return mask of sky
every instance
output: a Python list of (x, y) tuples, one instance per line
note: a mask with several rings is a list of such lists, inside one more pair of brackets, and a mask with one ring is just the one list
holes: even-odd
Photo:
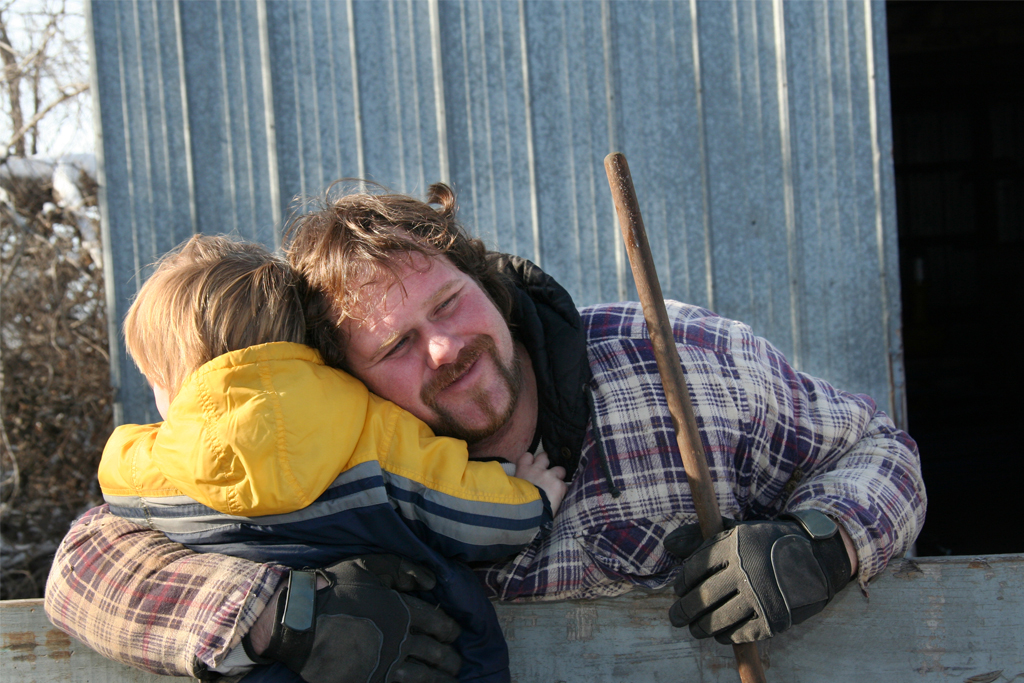
[[(61, 34), (51, 39), (47, 53), (52, 67), (40, 85), (40, 100), (45, 103), (58, 97), (57, 84), (69, 84), (89, 81), (89, 56), (83, 0), (0, 0), (0, 5), (10, 40), (16, 54), (22, 57), (29, 54), (41, 44), (48, 19), (47, 14), (63, 8), (65, 15), (59, 23)], [(56, 158), (66, 154), (94, 152), (95, 140), (92, 115), (92, 93), (87, 91), (57, 107), (40, 121), (37, 157)], [(2, 97), (3, 111), (0, 117), (0, 139), (6, 143), (13, 133), (10, 117), (10, 103), (5, 91)], [(22, 109), (26, 120), (35, 112), (30, 81), (23, 78), (21, 84)]]

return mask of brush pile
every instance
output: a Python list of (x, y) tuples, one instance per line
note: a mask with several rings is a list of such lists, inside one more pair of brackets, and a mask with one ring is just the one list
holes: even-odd
[(112, 399), (107, 320), (104, 295), (94, 163), (88, 156), (55, 162), (9, 157), (0, 164), (0, 380), (2, 429), (0, 433), (0, 599), (41, 597), (55, 548), (76, 516), (101, 501), (95, 471), (104, 443), (112, 428)]

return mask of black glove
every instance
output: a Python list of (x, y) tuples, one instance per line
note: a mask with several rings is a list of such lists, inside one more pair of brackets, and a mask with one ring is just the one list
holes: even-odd
[[(248, 656), (259, 663), (281, 662), (310, 683), (454, 683), (462, 662), (450, 644), (459, 634), (459, 626), (440, 609), (399, 591), (430, 590), (436, 582), (433, 573), (394, 555), (371, 555), (346, 560), (321, 570), (290, 571), (288, 586), (280, 597), (270, 642), (262, 655), (255, 655), (247, 638), (243, 640)], [(315, 589), (318, 574), (329, 580), (328, 588)]]
[(664, 546), (672, 554), (685, 559), (682, 572), (675, 581), (674, 589), (679, 598), (670, 609), (670, 621), (677, 627), (688, 626), (695, 638), (715, 637), (718, 642), (738, 644), (770, 638), (820, 611), (850, 579), (851, 565), (839, 528), (828, 516), (816, 511), (799, 511), (775, 521), (736, 522), (726, 518), (726, 530), (703, 542), (697, 524), (682, 526), (665, 536)]

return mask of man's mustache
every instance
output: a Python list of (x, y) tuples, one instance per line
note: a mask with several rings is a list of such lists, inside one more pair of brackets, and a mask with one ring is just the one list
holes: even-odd
[(492, 340), (484, 335), (480, 335), (475, 338), (460, 351), (455, 361), (443, 367), (431, 380), (426, 383), (421, 391), (421, 401), (426, 405), (431, 405), (436, 395), (462, 377), (484, 353), (491, 353), (496, 358), (496, 348)]

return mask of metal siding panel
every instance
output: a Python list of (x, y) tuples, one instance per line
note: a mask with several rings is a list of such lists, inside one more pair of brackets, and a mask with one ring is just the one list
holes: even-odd
[(761, 193), (758, 212), (752, 218), (751, 232), (758, 238), (757, 277), (753, 284), (755, 299), (753, 310), (760, 314), (754, 328), (772, 340), (795, 362), (800, 362), (795, 345), (796, 320), (791, 293), (791, 287), (798, 264), (791, 256), (793, 226), (790, 165), (791, 161), (790, 136), (785, 66), (785, 36), (779, 31), (781, 6), (762, 3), (756, 6), (756, 16), (751, 17), (758, 39), (757, 76), (759, 85), (757, 93), (759, 112), (761, 177), (755, 180), (757, 191)]
[(312, 182), (307, 184), (307, 191), (316, 192), (338, 178), (340, 165), (337, 112), (333, 95), (337, 77), (337, 72), (333, 44), (335, 38), (330, 28), (336, 6), (332, 3), (312, 2), (309, 6), (309, 58), (313, 66), (314, 104), (316, 108), (315, 128), (311, 130), (317, 150), (316, 161), (308, 170)]
[[(604, 80), (604, 70), (599, 53), (597, 62), (588, 48), (595, 43), (593, 36), (598, 34), (601, 24), (601, 15), (596, 6), (586, 1), (566, 4), (567, 25), (573, 29), (567, 34), (568, 106), (571, 113), (571, 174), (573, 213), (575, 217), (573, 240), (578, 267), (579, 289), (589, 303), (602, 300), (602, 282), (608, 279), (600, 268), (601, 232), (610, 233), (614, 225), (609, 212), (607, 182), (602, 163), (605, 155), (610, 151), (607, 133), (607, 102)], [(608, 287), (613, 297), (618, 286)], [(556, 225), (551, 229), (566, 229)]]
[[(126, 149), (129, 163), (127, 171), (130, 190), (131, 242), (134, 247), (134, 268), (121, 276), (130, 284), (119, 295), (119, 322), (123, 319), (132, 298), (151, 271), (150, 264), (162, 253), (175, 244), (174, 235), (157, 229), (156, 212), (157, 208), (153, 190), (149, 131), (162, 120), (162, 112), (149, 101), (147, 87), (148, 50), (154, 45), (146, 23), (138, 16), (152, 10), (150, 5), (123, 5), (118, 15), (122, 66), (122, 101), (126, 135), (129, 139)], [(133, 363), (127, 362), (122, 374), (123, 382), (119, 398), (125, 419), (142, 422), (151, 422), (159, 419), (147, 384)]]
[(194, 187), (196, 207), (196, 232), (221, 233), (236, 231), (238, 218), (232, 192), (233, 170), (233, 150), (227, 125), (226, 88), (222, 74), (223, 56), (220, 23), (219, 3), (208, 2), (196, 3), (180, 3), (185, 75), (189, 113), (189, 126), (194, 164)]
[(449, 183), (460, 196), (460, 214), (464, 225), (476, 232), (476, 218), (471, 201), (467, 201), (466, 192), (470, 193), (474, 175), (469, 143), (470, 104), (467, 72), (465, 15), (466, 3), (442, 0), (438, 3), (438, 15), (441, 62), (445, 104), (446, 128), (448, 135)]
[(418, 196), (446, 172), (460, 196), (463, 223), (495, 248), (531, 257), (567, 287), (580, 305), (634, 296), (600, 162), (613, 147), (628, 154), (666, 296), (705, 305), (745, 321), (777, 344), (800, 367), (851, 389), (871, 393), (889, 408), (902, 400), (902, 372), (883, 5), (860, 0), (845, 3), (635, 2), (367, 2), (155, 3), (99, 3), (92, 8), (106, 177), (108, 239), (124, 248), (112, 251), (117, 320), (124, 314), (136, 270), (194, 229), (218, 233), (234, 227), (243, 235), (274, 244), (274, 188), (286, 206), (295, 194), (313, 195), (339, 176), (364, 176)]
[(408, 149), (404, 171), (406, 192), (422, 195), (430, 184), (441, 181), (440, 148), (441, 142), (438, 137), (438, 110), (434, 85), (434, 71), (433, 38), (430, 28), (430, 6), (422, 1), (397, 4), (399, 34), (405, 46), (403, 57), (396, 62), (402, 106), (401, 115), (403, 134)]
[(276, 145), (278, 183), (283, 208), (288, 205), (292, 197), (303, 193), (301, 150), (299, 139), (301, 133), (298, 106), (294, 28), (294, 11), (297, 3), (283, 0), (275, 1), (269, 0), (266, 4), (268, 40), (273, 98)]
[[(509, 250), (516, 241), (517, 233), (514, 220), (512, 173), (513, 153), (510, 134), (514, 125), (512, 115), (524, 116), (523, 108), (512, 113), (509, 101), (510, 87), (506, 56), (505, 11), (509, 4), (480, 3), (480, 40), (485, 55), (481, 62), (485, 73), (486, 131), (488, 159), (491, 175), (486, 199), (475, 213), (474, 228), (494, 249)], [(511, 76), (522, 73), (522, 63), (518, 60), (511, 63)], [(512, 92), (521, 98), (522, 88), (520, 77), (518, 87)], [(513, 45), (518, 45), (518, 35), (512, 34)], [(512, 19), (514, 28), (519, 23), (514, 13)], [(483, 232), (486, 227), (490, 228), (490, 236)], [(484, 211), (490, 214), (489, 220)]]
[(758, 333), (775, 341), (786, 355), (792, 354), (792, 321), (788, 294), (789, 266), (784, 189), (775, 183), (783, 177), (780, 120), (778, 114), (774, 28), (770, 5), (749, 3), (716, 3), (699, 5), (702, 76), (705, 103), (712, 244), (716, 312), (748, 323)]
[[(404, 159), (404, 191), (422, 195), (430, 184), (439, 180), (440, 169), (438, 161), (437, 138), (430, 133), (436, 130), (433, 79), (433, 59), (430, 48), (429, 7), (425, 2), (404, 2), (395, 4), (396, 32), (401, 47), (395, 65), (401, 104), (400, 115), (402, 133), (407, 149)], [(430, 150), (429, 162), (424, 150)]]
[(886, 410), (891, 410), (888, 353), (879, 285), (879, 245), (874, 228), (876, 211), (864, 208), (861, 197), (867, 191), (869, 205), (875, 201), (870, 133), (857, 113), (868, 109), (864, 12), (846, 12), (856, 4), (785, 4), (794, 136), (797, 164), (794, 194), (797, 205), (797, 239), (799, 278), (801, 368), (847, 389), (872, 394)]
[(747, 163), (737, 158), (737, 165), (742, 168), (747, 206), (738, 229), (746, 236), (749, 275), (743, 293), (745, 310), (735, 317), (748, 322), (758, 333), (775, 341), (788, 356), (792, 353), (792, 318), (789, 306), (788, 283), (790, 277), (785, 216), (785, 194), (775, 181), (783, 176), (777, 97), (775, 45), (770, 5), (738, 4), (740, 33), (740, 59), (742, 66), (742, 92)]
[[(169, 143), (182, 139), (171, 131), (180, 121), (180, 87), (172, 33), (167, 41), (166, 16), (154, 18), (153, 14), (168, 9), (148, 2), (135, 5), (116, 3), (92, 3), (91, 8), (96, 60), (98, 100), (100, 104), (104, 170), (104, 239), (110, 246), (111, 274), (107, 276), (109, 314), (117, 334), (110, 343), (119, 364), (115, 376), (119, 418), (144, 423), (157, 418), (149, 388), (127, 356), (119, 332), (121, 322), (152, 261), (189, 233), (190, 221), (182, 221), (183, 214), (174, 196), (173, 168), (180, 171), (181, 165), (171, 166)], [(188, 208), (187, 191), (183, 205)]]
[[(617, 147), (633, 160), (631, 168), (642, 204), (665, 295), (707, 306), (710, 302), (707, 243), (707, 176), (704, 128), (705, 120), (694, 49), (698, 43), (693, 23), (692, 6), (682, 3), (648, 3), (634, 12), (629, 4), (611, 3), (614, 44)], [(627, 297), (635, 298), (635, 289), (627, 265), (622, 284)], [(620, 237), (613, 231), (616, 248)]]
[[(401, 76), (413, 62), (412, 50), (399, 31), (396, 20), (396, 1), (377, 3), (380, 13), (373, 26), (356, 24), (359, 29), (358, 39), (361, 46), (375, 44), (376, 51), (367, 50), (367, 55), (372, 54), (379, 80), (373, 81), (377, 88), (366, 85), (364, 103), (372, 103), (371, 94), (378, 96), (375, 112), (380, 118), (380, 126), (368, 116), (364, 116), (367, 134), (373, 131), (377, 132), (376, 144), (371, 144), (367, 138), (367, 158), (375, 161), (377, 166), (368, 163), (368, 170), (370, 174), (401, 191), (411, 191), (407, 170), (407, 164), (415, 149), (405, 124), (404, 95), (401, 86)], [(356, 3), (357, 9), (369, 3)], [(361, 70), (366, 65), (360, 63)]]
[(277, 183), (285, 217), (291, 213), (293, 198), (317, 195), (332, 181), (344, 176), (360, 176), (363, 172), (356, 126), (355, 104), (358, 100), (357, 84), (353, 80), (351, 45), (351, 30), (347, 3), (331, 2), (296, 2), (271, 0), (266, 3), (268, 56), (273, 107)]
[[(580, 40), (580, 52), (586, 55), (586, 64), (582, 72), (586, 74), (590, 111), (588, 156), (581, 156), (580, 164), (588, 169), (588, 192), (591, 196), (583, 237), (585, 242), (584, 252), (588, 260), (583, 266), (588, 303), (619, 300), (624, 291), (625, 269), (624, 253), (603, 167), (603, 159), (609, 152), (616, 151), (618, 129), (614, 126), (615, 114), (615, 95), (613, 71), (613, 52), (610, 2), (602, 2), (599, 12), (594, 6), (586, 5), (584, 33)], [(600, 35), (603, 39), (599, 42), (595, 37)]]
[(257, 5), (231, 0), (213, 3), (180, 3), (182, 40), (188, 103), (188, 131), (191, 141), (192, 158), (197, 160), (192, 169), (195, 200), (195, 226), (197, 233), (234, 233), (248, 239), (259, 240), (273, 246), (275, 242), (274, 212), (271, 200), (266, 116), (265, 112), (261, 58), (258, 41), (246, 39), (246, 35), (258, 29)]
[(122, 63), (121, 78), (122, 97), (121, 102), (126, 142), (125, 150), (128, 162), (126, 178), (130, 189), (130, 203), (127, 209), (132, 220), (130, 236), (134, 243), (135, 268), (133, 272), (141, 275), (135, 286), (140, 286), (146, 275), (145, 266), (160, 252), (155, 244), (156, 237), (153, 232), (153, 205), (149, 181), (149, 162), (147, 150), (149, 114), (159, 116), (159, 112), (148, 112), (139, 49), (140, 36), (137, 27), (139, 5), (124, 5), (118, 14), (120, 58)]
[(93, 94), (94, 105), (99, 119), (99, 159), (101, 226), (105, 254), (104, 273), (112, 366), (111, 377), (115, 393), (115, 419), (124, 420), (123, 411), (119, 410), (126, 402), (127, 373), (131, 365), (119, 336), (120, 322), (123, 317), (122, 292), (128, 285), (127, 279), (135, 272), (134, 250), (123, 246), (131, 244), (131, 218), (125, 208), (130, 205), (125, 124), (123, 117), (121, 83), (121, 65), (119, 53), (118, 5), (114, 3), (89, 2), (88, 7), (92, 44), (92, 75), (96, 84)]
[(405, 152), (398, 119), (398, 105), (394, 70), (395, 60), (395, 41), (391, 2), (353, 2), (353, 11), (357, 67), (360, 77), (360, 110), (358, 114), (363, 123), (362, 140), (365, 157), (365, 173), (367, 177), (400, 191), (405, 183), (402, 163)]
[(581, 305), (617, 296), (619, 289), (615, 262), (616, 242), (614, 222), (601, 160), (610, 150), (607, 75), (608, 71), (601, 44), (592, 37), (604, 33), (606, 21), (601, 4), (573, 2), (559, 4), (556, 12), (546, 6), (525, 5), (535, 166), (541, 265), (563, 283)]
[(336, 179), (348, 177), (363, 177), (365, 173), (360, 123), (358, 114), (359, 96), (359, 83), (354, 55), (354, 44), (351, 21), (351, 2), (335, 3), (329, 5), (329, 21), (326, 39), (331, 51), (333, 64), (333, 80), (330, 86), (330, 96), (333, 104), (332, 117), (335, 128), (330, 142), (336, 147), (337, 166), (331, 175)]
[(787, 355), (792, 355), (793, 323), (789, 296), (790, 264), (788, 246), (782, 118), (779, 112), (779, 83), (777, 46), (772, 6), (765, 3), (720, 3), (699, 5), (700, 44), (708, 158), (709, 193), (715, 298), (714, 309), (723, 315), (748, 322), (757, 333), (774, 340)]
[[(552, 92), (549, 102), (557, 120), (551, 131), (560, 137), (544, 139), (544, 149), (549, 150), (557, 146), (563, 147), (560, 167), (548, 167), (546, 172), (560, 175), (560, 192), (547, 192), (553, 188), (542, 173), (538, 191), (548, 210), (540, 215), (545, 265), (561, 275), (556, 277), (574, 292), (587, 292), (583, 273), (588, 265), (581, 250), (580, 230), (584, 222), (587, 208), (580, 194), (580, 181), (586, 170), (579, 162), (581, 139), (580, 128), (590, 113), (580, 94), (579, 81), (581, 76), (573, 45), (574, 39), (583, 29), (579, 2), (563, 2), (559, 16), (559, 29), (556, 67), (559, 89)], [(538, 142), (543, 139), (538, 133)]]
[(216, 71), (217, 85), (222, 101), (224, 155), (226, 162), (226, 196), (221, 199), (218, 209), (229, 215), (217, 220), (231, 226), (233, 233), (249, 238), (251, 233), (249, 216), (251, 203), (246, 201), (250, 195), (245, 173), (247, 144), (245, 132), (245, 97), (244, 62), (239, 59), (239, 46), (236, 41), (238, 20), (236, 3), (230, 0), (220, 0), (216, 2), (217, 20), (218, 61)]
[(880, 275), (879, 245), (875, 228), (873, 151), (869, 99), (870, 77), (868, 72), (866, 16), (863, 2), (850, 2), (837, 6), (833, 19), (833, 32), (842, 37), (843, 72), (834, 76), (834, 81), (842, 84), (838, 109), (845, 134), (839, 137), (839, 202), (844, 230), (843, 241), (847, 250), (847, 280), (843, 287), (848, 315), (844, 338), (843, 368), (835, 380), (840, 386), (888, 399), (888, 365), (880, 360), (887, 358), (884, 313)]
[[(654, 92), (657, 98), (647, 116), (655, 115), (660, 125), (652, 140), (649, 152), (656, 155), (655, 186), (662, 189), (652, 220), (660, 222), (662, 258), (658, 266), (666, 297), (705, 305), (709, 305), (707, 247), (704, 220), (706, 182), (704, 171), (703, 113), (695, 95), (695, 63), (693, 57), (693, 24), (688, 4), (665, 2), (655, 4), (656, 12), (654, 44), (657, 69), (654, 73)], [(669, 87), (657, 87), (659, 83)]]
[(567, 143), (571, 138), (573, 112), (569, 109), (566, 95), (569, 77), (566, 50), (566, 3), (527, 3), (524, 7), (534, 154), (534, 171), (537, 179), (536, 199), (539, 240), (536, 251), (538, 264), (576, 295), (581, 295), (578, 253), (575, 242), (576, 217), (573, 203), (572, 151)]
[[(613, 115), (617, 122), (615, 129), (618, 149), (608, 151), (622, 151), (631, 161), (630, 169), (641, 205), (652, 252), (659, 259), (656, 265), (663, 286), (673, 280), (669, 265), (662, 259), (669, 253), (666, 247), (666, 231), (670, 229), (661, 202), (662, 192), (651, 192), (657, 182), (655, 174), (664, 162), (662, 157), (663, 145), (672, 146), (671, 140), (663, 138), (652, 113), (659, 109), (658, 103), (663, 88), (659, 81), (661, 66), (656, 40), (658, 18), (653, 2), (630, 4), (613, 2), (610, 6), (610, 18), (614, 56), (613, 71), (615, 94)], [(617, 260), (622, 263), (621, 272), (616, 273), (616, 291), (633, 300), (638, 298), (625, 252), (617, 251)], [(615, 247), (622, 238), (613, 212), (606, 220)], [(611, 206), (606, 179), (603, 188), (605, 206)], [(671, 298), (670, 288), (664, 287), (667, 296)]]
[(888, 366), (888, 412), (899, 426), (907, 428), (906, 396), (901, 319), (900, 280), (894, 183), (892, 123), (890, 105), (885, 4), (880, 0), (872, 0), (863, 2), (863, 10), (870, 18), (865, 22), (871, 33), (871, 38), (866, 47), (872, 60), (868, 77), (874, 89), (869, 92), (871, 109), (868, 115), (872, 119), (874, 185), (872, 193), (875, 229), (880, 257), (879, 273)]
[(440, 2), (438, 7), (444, 82), (447, 140), (452, 185), (460, 195), (460, 215), (465, 226), (495, 249), (535, 258), (535, 248), (530, 154), (531, 136), (529, 95), (525, 83), (526, 66), (522, 46), (524, 39), (521, 5), (514, 2)]
[(322, 172), (322, 153), (320, 135), (319, 107), (320, 91), (318, 83), (323, 64), (318, 57), (320, 52), (317, 48), (317, 28), (323, 25), (316, 20), (315, 9), (321, 8), (318, 2), (295, 2), (292, 7), (290, 27), (292, 31), (292, 62), (294, 70), (290, 75), (294, 85), (297, 120), (297, 145), (299, 152), (299, 170), (301, 182), (299, 191), (303, 196), (314, 195), (326, 185)]
[(529, 93), (529, 65), (526, 48), (525, 8), (516, 2), (504, 2), (500, 4), (503, 41), (502, 67), (506, 84), (505, 103), (507, 108), (509, 160), (507, 176), (509, 203), (508, 225), (512, 226), (511, 236), (501, 240), (502, 248), (530, 259), (537, 258), (539, 253), (539, 227), (536, 206), (536, 187), (534, 138), (532, 123), (532, 100)]
[(820, 167), (830, 161), (821, 158), (819, 135), (815, 128), (830, 112), (822, 110), (818, 72), (822, 47), (816, 44), (820, 30), (814, 15), (822, 6), (818, 3), (800, 4), (785, 4), (787, 60), (791, 101), (792, 141), (794, 153), (794, 200), (796, 207), (796, 247), (801, 268), (797, 275), (799, 318), (803, 324), (799, 332), (804, 361), (800, 366), (805, 370), (815, 366), (818, 372), (828, 368), (828, 341), (826, 333), (831, 324), (829, 317), (831, 294), (828, 281), (832, 268), (824, 253), (827, 243), (828, 217), (821, 203), (827, 201), (827, 176)]
[(748, 163), (744, 125), (744, 104), (741, 94), (741, 72), (736, 3), (701, 3), (698, 8), (698, 24), (708, 172), (708, 191), (711, 232), (711, 247), (716, 311), (734, 318), (749, 320), (750, 309), (744, 295), (750, 289), (747, 279), (750, 268), (748, 202), (744, 180)]
[(858, 323), (860, 309), (864, 303), (860, 285), (864, 280), (864, 275), (872, 271), (864, 262), (860, 241), (861, 228), (855, 198), (857, 176), (851, 136), (850, 108), (852, 104), (849, 40), (850, 27), (847, 21), (845, 2), (827, 6), (822, 27), (828, 38), (829, 57), (827, 63), (831, 68), (822, 78), (827, 79), (832, 127), (829, 131), (828, 150), (832, 163), (829, 189), (832, 193), (829, 212), (834, 224), (829, 246), (832, 269), (830, 286), (844, 293), (844, 306), (831, 306), (828, 346), (830, 351), (828, 376), (839, 385), (854, 388), (850, 381), (858, 374), (850, 370), (862, 360), (858, 357), (865, 344), (851, 343), (863, 329)]
[(159, 41), (159, 72), (162, 89), (159, 113), (164, 119), (161, 126), (163, 151), (166, 161), (164, 173), (168, 197), (167, 212), (162, 215), (162, 219), (170, 224), (168, 239), (171, 244), (177, 244), (194, 232), (194, 205), (192, 157), (188, 144), (189, 133), (186, 122), (187, 110), (182, 67), (183, 55), (180, 49), (179, 14), (174, 3), (154, 2)]
[(681, 228), (686, 232), (678, 253), (684, 267), (669, 290), (671, 296), (702, 305), (713, 306), (715, 293), (711, 255), (711, 235), (707, 145), (702, 74), (699, 57), (700, 43), (696, 18), (697, 4), (694, 0), (686, 6), (678, 6), (675, 15), (677, 53), (681, 71), (678, 82), (679, 110), (676, 127), (679, 132), (679, 139), (672, 150), (670, 159), (678, 160), (675, 172), (667, 170), (668, 177), (676, 179), (672, 194), (681, 204)]
[(800, 321), (796, 292), (802, 262), (796, 247), (796, 208), (794, 204), (794, 182), (791, 104), (787, 68), (788, 60), (783, 0), (775, 0), (770, 4), (760, 4), (758, 8), (760, 26), (759, 33), (763, 38), (761, 46), (762, 92), (762, 110), (766, 127), (764, 151), (767, 165), (771, 170), (765, 179), (765, 191), (776, 200), (767, 204), (760, 230), (773, 230), (776, 238), (766, 245), (765, 262), (773, 265), (765, 274), (764, 287), (769, 297), (769, 324), (766, 331), (797, 368), (801, 364)]
[(449, 126), (449, 137), (455, 139), (464, 138), (464, 143), (452, 145), (453, 180), (458, 177), (459, 182), (455, 187), (460, 197), (460, 205), (465, 211), (464, 219), (474, 232), (491, 245), (496, 245), (498, 230), (493, 188), (494, 174), (490, 133), (491, 103), (491, 82), (500, 78), (500, 70), (495, 73), (493, 55), (495, 46), (484, 39), (486, 19), (484, 5), (479, 2), (465, 2), (458, 15), (458, 42), (461, 65), (455, 72), (461, 77), (461, 96), (458, 101), (464, 113), (454, 128)]
[[(141, 91), (146, 137), (136, 141), (143, 145), (146, 160), (145, 181), (148, 186), (150, 203), (148, 224), (137, 224), (135, 228), (150, 235), (150, 250), (139, 255), (147, 264), (176, 244), (177, 228), (186, 226), (167, 225), (165, 217), (171, 214), (173, 202), (170, 191), (169, 159), (171, 155), (167, 142), (166, 132), (169, 126), (168, 115), (169, 108), (165, 96), (163, 67), (164, 59), (162, 27), (157, 13), (160, 7), (149, 2), (138, 5), (135, 18), (138, 35), (138, 64), (141, 76)], [(175, 67), (177, 62), (175, 53), (168, 61)], [(180, 127), (180, 118), (175, 122)]]
[(258, 40), (251, 39), (259, 33), (258, 6), (250, 2), (236, 2), (237, 20), (225, 33), (231, 44), (231, 53), (236, 55), (239, 80), (246, 86), (231, 108), (237, 113), (233, 139), (243, 141), (244, 153), (238, 153), (239, 160), (236, 164), (236, 188), (238, 188), (239, 211), (245, 220), (240, 219), (240, 231), (245, 237), (274, 247), (279, 240), (270, 186), (274, 175), (270, 168), (268, 131), (264, 89), (262, 57)]
[(252, 183), (248, 172), (251, 167), (249, 162), (248, 109), (245, 88), (246, 65), (242, 56), (238, 32), (241, 24), (237, 3), (222, 0), (217, 3), (220, 47), (219, 74), (220, 86), (224, 103), (225, 149), (229, 164), (229, 196), (224, 198), (234, 217), (231, 222), (236, 233), (252, 240), (254, 217), (252, 213)]
[(354, 104), (358, 97), (357, 85), (353, 84), (349, 42), (352, 38), (348, 12), (344, 3), (304, 2), (267, 2), (268, 25), (280, 194), (285, 205), (290, 206), (293, 198), (316, 196), (338, 177), (363, 173), (360, 166), (359, 145), (352, 123), (355, 119)]

